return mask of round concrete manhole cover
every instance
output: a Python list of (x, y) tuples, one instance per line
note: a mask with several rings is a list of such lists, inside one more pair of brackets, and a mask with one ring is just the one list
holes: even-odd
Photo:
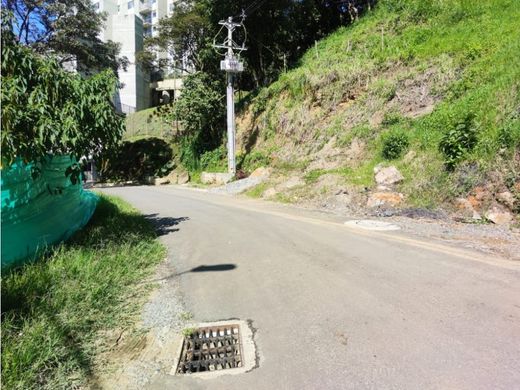
[(383, 231), (391, 231), (400, 230), (400, 226), (386, 222), (371, 220), (352, 220), (344, 223), (346, 226), (364, 229), (366, 230)]

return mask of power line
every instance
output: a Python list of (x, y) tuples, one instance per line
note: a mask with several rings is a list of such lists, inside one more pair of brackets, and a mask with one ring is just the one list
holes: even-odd
[(235, 16), (235, 18), (239, 18), (238, 17), (242, 18), (242, 22), (247, 16), (249, 16), (255, 12), (261, 7), (262, 7), (266, 0), (254, 0), (250, 5), (243, 9), (240, 15)]

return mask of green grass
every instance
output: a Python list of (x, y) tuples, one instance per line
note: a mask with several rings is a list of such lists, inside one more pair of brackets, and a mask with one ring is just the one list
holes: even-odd
[[(385, 145), (390, 134), (401, 134), (408, 139), (407, 147), (392, 156), (392, 163), (400, 166), (408, 176), (402, 188), (411, 204), (434, 205), (460, 193), (459, 178), (468, 164), (475, 164), (485, 177), (503, 169), (505, 177), (512, 172), (506, 165), (497, 166), (497, 161), (518, 161), (514, 156), (520, 154), (520, 27), (520, 8), (517, 0), (450, 1), (438, 0), (380, 0), (375, 8), (351, 26), (341, 28), (320, 42), (303, 56), (297, 67), (281, 75), (278, 81), (259, 91), (251, 101), (249, 108), (255, 115), (260, 139), (269, 139), (261, 145), (276, 144), (285, 155), (313, 142), (318, 148), (334, 135), (339, 147), (348, 148), (354, 137), (367, 143), (362, 161), (356, 161), (348, 172), (342, 172), (351, 184), (374, 185), (371, 170), (378, 163), (385, 162)], [(432, 92), (438, 99), (432, 112), (414, 117), (404, 117), (405, 113), (390, 104), (394, 98), (409, 93), (414, 80), (419, 80), (419, 87), (428, 81)], [(462, 151), (455, 164), (439, 149), (443, 139), (469, 115), (477, 132), (476, 144)], [(432, 168), (405, 160), (406, 150), (415, 150), (419, 159)], [(305, 180), (312, 182), (327, 172), (309, 172)], [(369, 123), (375, 112), (383, 115), (382, 123)], [(262, 153), (262, 145), (252, 152)]]
[(44, 258), (2, 276), (1, 304), (2, 308), (2, 386), (6, 389), (63, 389), (82, 388), (87, 385), (98, 353), (107, 347), (107, 335), (110, 330), (132, 328), (150, 285), (142, 282), (153, 272), (154, 268), (165, 256), (165, 249), (156, 239), (156, 235), (150, 224), (134, 209), (118, 198), (102, 196), (92, 219), (87, 226), (70, 240), (56, 248)]
[(142, 138), (153, 137), (161, 138), (169, 141), (173, 137), (174, 126), (166, 123), (160, 119), (158, 115), (155, 115), (156, 108), (150, 108), (126, 115), (125, 121), (126, 129), (123, 138), (126, 140), (134, 141)]
[(260, 183), (251, 189), (245, 192), (245, 196), (246, 195), (252, 198), (258, 198), (262, 197), (262, 194), (267, 190), (268, 186), (268, 184), (266, 183)]

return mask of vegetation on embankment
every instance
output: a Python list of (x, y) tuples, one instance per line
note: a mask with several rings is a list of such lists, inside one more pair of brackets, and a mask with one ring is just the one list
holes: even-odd
[(171, 145), (162, 138), (154, 137), (148, 137), (146, 138), (139, 138), (133, 141), (123, 141), (115, 151), (108, 155), (102, 157), (98, 163), (98, 168), (103, 181), (120, 182), (132, 181), (142, 183), (147, 183), (150, 178), (166, 176), (176, 165), (173, 159), (174, 155), (174, 151)]
[(169, 123), (160, 116), (158, 114), (156, 106), (148, 109), (143, 110), (132, 113), (126, 115), (125, 120), (125, 131), (122, 138), (127, 141), (133, 141), (150, 137), (160, 138), (169, 141), (173, 138), (176, 131), (176, 123)]
[(91, 378), (96, 355), (109, 347), (118, 338), (109, 336), (133, 326), (151, 284), (142, 283), (153, 272), (154, 268), (165, 256), (165, 249), (156, 239), (156, 235), (150, 223), (126, 203), (114, 197), (102, 196), (95, 213), (89, 224), (69, 241), (52, 250), (48, 257), (2, 276), (2, 350), (1, 354), (2, 370), (2, 386), (11, 389), (40, 389), (83, 388)]
[(459, 196), (466, 196), (478, 185), (491, 183), (496, 191), (510, 190), (519, 199), (520, 153), (520, 9), (516, 0), (456, 1), (380, 0), (375, 8), (351, 26), (342, 28), (318, 43), (303, 56), (298, 67), (285, 73), (269, 87), (261, 89), (241, 113), (238, 122), (240, 152), (245, 155), (263, 156), (278, 173), (287, 177), (297, 175), (307, 178), (303, 187), (313, 184), (320, 176), (331, 174), (340, 178), (344, 184), (360, 190), (375, 188), (373, 169), (379, 163), (398, 166), (405, 179), (396, 189), (405, 194), (405, 202), (411, 206), (435, 207)]

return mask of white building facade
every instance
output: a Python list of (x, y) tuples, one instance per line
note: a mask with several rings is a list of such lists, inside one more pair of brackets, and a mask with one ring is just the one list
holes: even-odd
[(173, 14), (176, 4), (180, 0), (90, 0), (98, 12), (105, 12), (107, 16), (106, 24), (100, 35), (101, 39), (105, 41), (111, 40), (121, 45), (120, 55), (128, 58), (129, 62), (127, 70), (119, 69), (119, 78), (121, 86), (115, 99), (116, 107), (123, 112), (129, 113), (151, 107), (152, 103), (152, 91), (150, 85), (150, 75), (141, 66), (136, 63), (136, 53), (143, 50), (143, 41), (146, 36), (156, 36), (159, 19)]

